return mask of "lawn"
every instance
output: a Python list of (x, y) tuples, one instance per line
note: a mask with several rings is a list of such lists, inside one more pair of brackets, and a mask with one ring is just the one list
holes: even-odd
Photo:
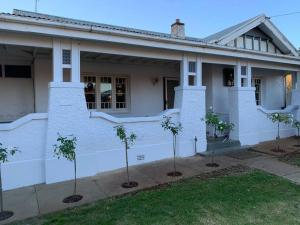
[(192, 178), (163, 187), (157, 189), (140, 192), (134, 195), (129, 195), (114, 199), (101, 200), (96, 203), (51, 214), (14, 224), (21, 224), (74, 225), (141, 225), (186, 225), (184, 224), (198, 225), (202, 224), (209, 225), (237, 225), (242, 224), (281, 225), (300, 224), (300, 187), (278, 177), (257, 171), (252, 171), (246, 173), (215, 178), (206, 179)]

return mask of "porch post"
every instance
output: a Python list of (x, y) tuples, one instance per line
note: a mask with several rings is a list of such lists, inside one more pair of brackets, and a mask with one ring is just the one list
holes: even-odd
[(229, 89), (229, 114), (230, 122), (235, 125), (234, 129), (230, 135), (232, 140), (239, 140), (242, 145), (248, 145), (257, 144), (259, 139), (257, 132), (257, 127), (256, 123), (257, 119), (257, 109), (255, 99), (255, 88), (251, 87), (252, 71), (250, 63), (247, 63), (246, 74), (245, 73), (247, 81), (242, 88), (241, 82), (242, 76), (241, 64), (238, 60), (235, 69), (234, 82), (235, 86)]
[(74, 82), (80, 82), (80, 47), (78, 42), (74, 41), (72, 41), (71, 46), (71, 81)]
[(197, 87), (201, 87), (202, 85), (202, 58), (198, 56), (197, 55), (196, 62), (196, 85)]
[(62, 82), (63, 80), (62, 63), (62, 53), (61, 44), (60, 40), (56, 39), (53, 39), (53, 48), (52, 55), (53, 77), (53, 81), (56, 82)]
[(206, 129), (205, 122), (203, 119), (205, 116), (205, 93), (206, 87), (203, 87), (201, 83), (202, 77), (202, 63), (201, 58), (197, 57), (196, 64), (196, 80), (195, 84), (189, 85), (188, 81), (189, 71), (189, 62), (188, 57), (184, 54), (181, 64), (181, 75), (180, 73), (181, 81), (181, 85), (175, 88), (175, 108), (180, 108), (179, 122), (182, 124), (183, 130), (178, 137), (178, 144), (177, 146), (178, 150), (177, 154), (182, 157), (186, 156), (190, 156), (195, 154), (195, 137), (197, 137), (197, 144), (196, 148), (198, 152), (202, 152), (206, 150)]
[(234, 68), (234, 86), (237, 87), (241, 87), (241, 64), (239, 60), (238, 60)]
[[(53, 82), (49, 83), (48, 117), (48, 121), (46, 143), (45, 166), (45, 177), (46, 183), (51, 183), (65, 180), (72, 179), (74, 175), (73, 164), (63, 159), (59, 160), (53, 157), (53, 145), (57, 143), (57, 139), (58, 133), (64, 136), (74, 135), (78, 139), (76, 151), (78, 156), (77, 160), (79, 167), (78, 176), (85, 176), (85, 170), (79, 168), (89, 168), (93, 159), (82, 159), (80, 156), (82, 151), (84, 151), (81, 143), (88, 143), (89, 115), (86, 105), (84, 90), (84, 85), (80, 81), (80, 56), (79, 43), (69, 40), (63, 40), (53, 39)], [(71, 82), (63, 82), (63, 68), (71, 69)], [(63, 50), (71, 50), (70, 55), (66, 55), (66, 57), (71, 57), (71, 60), (65, 62), (71, 64), (63, 64)]]
[(300, 71), (296, 71), (298, 72), (294, 72), (293, 80), (293, 87), (291, 99), (291, 105), (297, 106), (299, 107), (297, 111), (295, 116), (298, 121), (300, 121)]

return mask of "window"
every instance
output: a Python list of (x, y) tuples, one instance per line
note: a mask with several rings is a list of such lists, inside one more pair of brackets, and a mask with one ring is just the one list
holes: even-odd
[(237, 40), (237, 47), (240, 48), (244, 48), (244, 37), (238, 37)]
[(234, 86), (234, 69), (232, 68), (224, 68), (223, 71), (223, 84), (225, 87), (229, 87)]
[(246, 36), (245, 43), (246, 44), (245, 47), (247, 49), (251, 49), (252, 51), (253, 47), (253, 38), (250, 36)]
[(71, 50), (69, 50), (63, 49), (62, 52), (62, 63), (66, 65), (70, 65), (71, 63)]
[(254, 50), (259, 51), (260, 49), (260, 38), (254, 38), (254, 47), (253, 45), (254, 49)]
[(0, 65), (0, 79), (2, 76), (2, 65)]
[(100, 77), (100, 99), (101, 103), (100, 108), (103, 109), (108, 109), (112, 108), (112, 78), (110, 77)]
[(189, 62), (189, 72), (192, 73), (196, 73), (196, 62)]
[(85, 85), (85, 95), (88, 109), (97, 109), (101, 111), (111, 111), (109, 112), (118, 111), (123, 111), (128, 109), (128, 78), (121, 76), (84, 76), (83, 80)]
[(188, 79), (189, 86), (195, 86), (195, 76), (194, 75), (190, 75), (189, 74)]
[(255, 79), (252, 79), (252, 86), (256, 87), (255, 88), (255, 95), (256, 105), (261, 105), (261, 79), (257, 78), (253, 78)]
[(27, 65), (5, 65), (4, 68), (5, 77), (12, 78), (31, 78), (31, 66)]
[(275, 53), (276, 51), (275, 47), (273, 43), (269, 42), (268, 45), (268, 51), (271, 53)]
[(266, 52), (267, 52), (268, 48), (267, 50), (267, 40), (266, 39), (262, 39), (261, 42), (261, 51)]
[(115, 77), (115, 92), (116, 100), (115, 107), (118, 109), (123, 109), (127, 108), (126, 103), (126, 78)]
[(94, 76), (85, 76), (84, 79), (84, 87), (86, 102), (88, 110), (89, 109), (96, 109), (96, 77)]

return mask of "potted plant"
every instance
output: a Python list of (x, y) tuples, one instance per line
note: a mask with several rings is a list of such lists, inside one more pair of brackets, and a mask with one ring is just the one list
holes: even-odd
[(138, 183), (134, 181), (130, 181), (129, 171), (128, 160), (128, 151), (130, 148), (134, 143), (137, 137), (136, 134), (132, 133), (129, 135), (127, 134), (125, 129), (124, 127), (120, 125), (121, 126), (116, 126), (115, 128), (117, 135), (123, 144), (124, 144), (125, 148), (126, 164), (127, 182), (124, 182), (121, 186), (124, 188), (130, 188), (137, 187), (138, 185)]
[(272, 151), (277, 152), (285, 152), (285, 150), (284, 149), (280, 149), (280, 124), (289, 124), (291, 121), (292, 116), (289, 114), (283, 113), (279, 113), (275, 112), (277, 113), (272, 113), (268, 115), (268, 118), (271, 119), (272, 122), (277, 124), (277, 134), (276, 138), (277, 142), (277, 146), (274, 150), (273, 148)]
[(211, 106), (206, 114), (205, 119), (205, 121), (206, 125), (214, 129), (213, 137), (215, 138), (219, 137), (217, 135), (217, 127), (220, 121), (220, 120), (217, 114), (215, 113), (214, 112), (212, 107)]
[(83, 197), (82, 195), (77, 194), (77, 171), (76, 154), (76, 150), (77, 138), (72, 135), (66, 136), (67, 137), (62, 136), (58, 133), (57, 144), (54, 145), (54, 154), (59, 160), (61, 156), (65, 158), (69, 161), (74, 163), (74, 186), (73, 195), (70, 196), (63, 199), (64, 204), (65, 203), (72, 203), (80, 201)]
[(182, 131), (182, 127), (180, 123), (176, 124), (175, 123), (171, 121), (171, 117), (165, 116), (164, 115), (164, 120), (161, 124), (161, 125), (163, 129), (171, 132), (173, 136), (173, 171), (166, 174), (169, 176), (175, 177), (176, 176), (181, 176), (182, 174), (181, 172), (177, 171), (176, 166), (176, 138), (180, 131)]
[(10, 149), (6, 147), (3, 146), (1, 142), (0, 145), (0, 205), (1, 209), (0, 214), (0, 221), (5, 220), (13, 216), (14, 213), (11, 211), (6, 211), (4, 210), (3, 199), (2, 179), (1, 172), (1, 167), (3, 163), (8, 162), (8, 158), (9, 156), (13, 156), (16, 152), (20, 152), (19, 151), (16, 147), (14, 147)]
[(296, 138), (297, 140), (297, 144), (293, 146), (297, 147), (300, 147), (300, 142), (299, 144), (300, 138), (300, 133), (299, 135), (300, 131), (300, 121), (296, 120), (293, 120), (292, 126), (297, 129), (297, 134)]

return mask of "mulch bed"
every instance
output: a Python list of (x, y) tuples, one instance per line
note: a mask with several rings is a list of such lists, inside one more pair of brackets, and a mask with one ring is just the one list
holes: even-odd
[(246, 166), (242, 165), (236, 165), (227, 168), (216, 170), (208, 173), (204, 173), (197, 176), (196, 177), (202, 180), (208, 179), (221, 177), (231, 175), (240, 175), (240, 174), (252, 171), (254, 170)]
[(226, 156), (230, 156), (229, 157), (241, 160), (245, 160), (258, 157), (262, 155), (263, 154), (253, 151), (249, 150), (247, 151), (238, 152), (230, 153), (226, 154)]

